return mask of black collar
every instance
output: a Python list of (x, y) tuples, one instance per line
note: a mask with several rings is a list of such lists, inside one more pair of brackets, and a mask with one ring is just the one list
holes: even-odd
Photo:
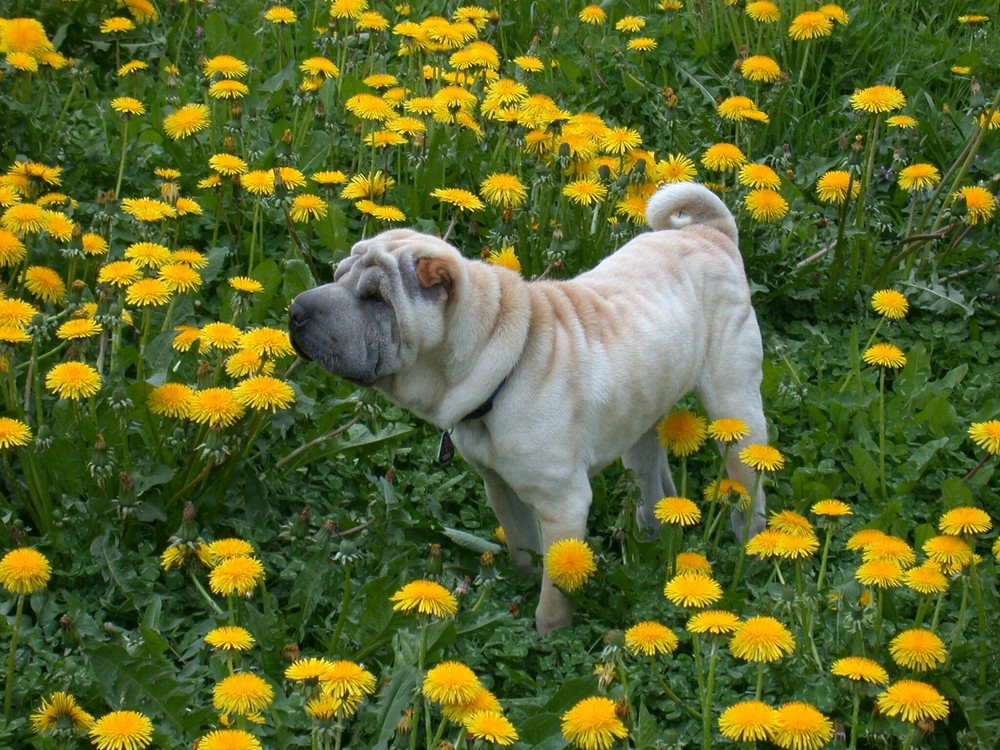
[(487, 399), (481, 405), (471, 412), (465, 415), (459, 422), (463, 422), (478, 419), (488, 414), (493, 408), (494, 401), (502, 388), (506, 383), (509, 376), (506, 376), (499, 384)]

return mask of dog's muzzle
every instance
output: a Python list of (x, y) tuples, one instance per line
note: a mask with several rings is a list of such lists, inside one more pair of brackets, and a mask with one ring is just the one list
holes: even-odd
[(309, 313), (306, 307), (297, 300), (292, 302), (288, 309), (289, 321), (289, 336), (291, 344), (299, 357), (307, 361), (311, 361), (311, 357), (306, 353), (298, 342), (297, 337), (305, 328), (309, 323)]

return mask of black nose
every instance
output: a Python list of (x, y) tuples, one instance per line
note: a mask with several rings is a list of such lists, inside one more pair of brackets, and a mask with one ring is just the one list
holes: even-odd
[(293, 332), (304, 324), (308, 318), (308, 314), (305, 307), (297, 301), (293, 301), (288, 309), (290, 330)]

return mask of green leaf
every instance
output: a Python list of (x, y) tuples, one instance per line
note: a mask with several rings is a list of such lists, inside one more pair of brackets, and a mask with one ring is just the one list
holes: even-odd
[(860, 480), (866, 493), (873, 497), (879, 496), (881, 491), (878, 466), (869, 452), (863, 446), (852, 444), (847, 447), (853, 460), (853, 475)]
[(417, 686), (417, 669), (411, 665), (405, 664), (395, 668), (388, 680), (385, 692), (379, 697), (376, 725), (376, 738), (372, 750), (385, 750), (395, 734), (397, 724), (405, 709), (411, 705)]
[(467, 532), (447, 527), (445, 527), (442, 532), (454, 543), (462, 547), (470, 550), (478, 554), (489, 552), (496, 554), (500, 553), (503, 548), (499, 545)]

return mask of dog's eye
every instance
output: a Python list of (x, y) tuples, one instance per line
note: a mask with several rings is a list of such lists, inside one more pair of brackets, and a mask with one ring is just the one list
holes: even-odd
[(381, 303), (385, 301), (381, 293), (377, 287), (366, 292), (362, 297), (363, 300), (373, 302), (377, 302)]

